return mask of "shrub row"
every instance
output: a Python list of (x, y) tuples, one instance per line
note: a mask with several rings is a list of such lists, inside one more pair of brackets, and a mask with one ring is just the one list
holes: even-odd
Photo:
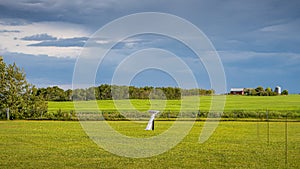
[[(208, 111), (181, 111), (183, 112), (167, 110), (162, 112), (158, 114), (157, 119), (171, 120), (175, 120), (177, 118), (186, 118), (184, 119), (193, 118), (207, 118), (208, 116), (212, 118), (222, 117), (224, 119), (244, 119), (248, 118), (265, 120), (268, 119), (285, 119), (286, 117), (289, 119), (300, 119), (300, 110), (296, 111), (264, 111), (260, 110), (254, 111), (246, 111), (240, 110), (224, 112), (221, 114), (218, 112), (213, 112), (209, 113)], [(145, 112), (132, 111), (128, 111), (121, 112), (114, 110), (110, 110), (98, 112), (81, 112), (77, 114), (74, 110), (68, 111), (62, 111), (60, 108), (56, 111), (50, 111), (40, 115), (39, 117), (35, 117), (27, 118), (27, 120), (103, 120), (107, 120), (111, 121), (135, 119), (136, 120), (141, 119), (146, 120), (144, 119), (149, 119), (150, 115)], [(2, 111), (0, 114), (0, 119), (6, 119), (6, 113)]]

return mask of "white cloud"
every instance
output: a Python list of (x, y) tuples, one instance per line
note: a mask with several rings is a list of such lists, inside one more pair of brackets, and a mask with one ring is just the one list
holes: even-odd
[(39, 34), (46, 34), (52, 37), (55, 37), (61, 39), (70, 39), (76, 37), (89, 37), (90, 33), (86, 31), (84, 27), (76, 24), (57, 22), (38, 22), (36, 23), (25, 24), (19, 25), (0, 25), (0, 30), (7, 30), (0, 32), (1, 41), (0, 44), (0, 49), (3, 51), (22, 53), (37, 55), (46, 55), (56, 57), (77, 57), (80, 52), (82, 47), (66, 47), (44, 46), (29, 46), (33, 41), (26, 41), (21, 39), (25, 37), (30, 37)]

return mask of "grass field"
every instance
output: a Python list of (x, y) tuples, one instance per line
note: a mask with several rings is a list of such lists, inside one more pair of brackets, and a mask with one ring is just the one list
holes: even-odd
[[(271, 168), (300, 168), (300, 135), (299, 130), (300, 126), (300, 122), (291, 122), (287, 123), (287, 143), (286, 145), (285, 128), (286, 123), (282, 122), (240, 122), (221, 122), (211, 138), (206, 142), (202, 144), (198, 143), (198, 138), (204, 123), (202, 122), (196, 122), (188, 135), (177, 146), (166, 152), (157, 156), (146, 158), (129, 158), (117, 156), (98, 147), (85, 133), (78, 122), (66, 121), (0, 121), (0, 168)], [(111, 126), (126, 135), (134, 137), (149, 137), (160, 133), (168, 129), (172, 122), (168, 121), (156, 121), (156, 131), (145, 131), (146, 122), (141, 122), (137, 123), (125, 121), (119, 121), (117, 122), (109, 122)]]
[[(197, 121), (189, 133), (178, 145), (166, 152), (159, 155), (146, 158), (129, 158), (115, 155), (105, 150), (92, 141), (83, 129), (78, 121), (0, 121), (0, 168), (271, 168), (300, 168), (300, 122), (291, 121), (285, 122), (285, 117), (278, 122), (268, 122), (255, 117), (252, 121), (222, 121), (208, 141), (202, 144), (198, 142), (199, 136), (204, 124), (202, 121)], [(300, 95), (290, 95), (288, 96), (260, 97), (234, 96), (227, 96), (226, 101), (225, 111), (273, 111), (300, 112)], [(109, 121), (110, 126), (120, 133), (129, 137), (147, 138), (158, 135), (168, 130), (175, 121), (155, 121), (155, 131), (144, 131), (147, 121), (131, 122), (133, 121)], [(149, 109), (156, 109), (166, 111), (179, 111), (182, 102), (178, 100), (155, 100), (151, 101), (147, 100), (125, 100), (116, 100), (117, 104), (124, 110), (132, 110), (129, 104), (132, 104), (134, 109), (145, 112)], [(86, 111), (97, 111), (98, 107), (104, 111), (116, 110), (116, 108), (113, 100), (101, 100), (96, 102), (90, 101), (76, 102), (81, 106), (79, 110)], [(209, 111), (211, 96), (200, 96), (200, 107), (194, 107), (196, 98), (190, 97), (183, 98), (191, 107), (187, 106), (190, 110), (197, 109)], [(74, 106), (73, 102), (49, 102), (49, 112), (62, 111), (70, 111), (74, 110)], [(183, 125), (191, 123), (190, 121), (180, 121)], [(103, 120), (98, 123), (104, 123)]]

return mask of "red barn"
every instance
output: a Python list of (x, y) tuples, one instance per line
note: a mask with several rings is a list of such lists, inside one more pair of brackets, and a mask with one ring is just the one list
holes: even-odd
[(232, 95), (244, 95), (244, 88), (231, 88), (230, 93)]

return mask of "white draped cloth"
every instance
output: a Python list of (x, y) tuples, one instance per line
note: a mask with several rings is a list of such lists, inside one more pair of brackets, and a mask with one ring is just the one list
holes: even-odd
[(147, 130), (152, 130), (152, 127), (154, 126), (151, 126), (155, 124), (153, 124), (156, 114), (160, 113), (158, 112), (160, 111), (152, 110), (147, 111), (151, 114), (151, 116), (149, 120), (146, 128), (144, 129)]

